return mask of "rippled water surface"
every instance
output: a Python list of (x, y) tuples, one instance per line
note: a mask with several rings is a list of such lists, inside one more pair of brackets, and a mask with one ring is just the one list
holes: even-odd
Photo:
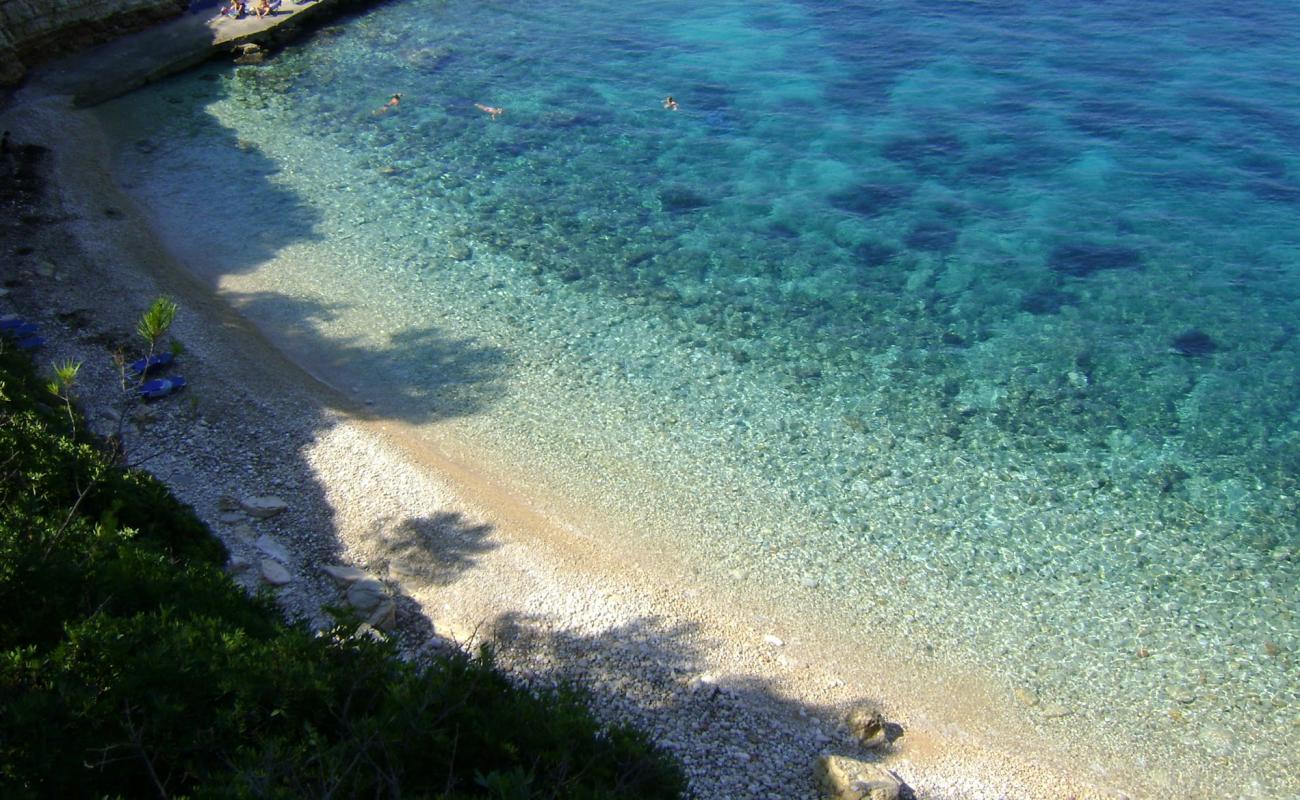
[[(419, 423), (453, 421), (556, 492), (639, 516), (647, 536), (716, 564), (718, 574), (835, 607), (896, 633), (923, 657), (982, 666), (1039, 708), (1072, 712), (1072, 730), (1104, 721), (1149, 746), (1172, 783), (1192, 761), (1228, 770), (1250, 795), (1295, 794), (1300, 713), (1300, 336), (1300, 12), (1290, 3), (751, 2), (499, 3), (412, 0), (345, 21), (257, 66), (215, 65), (121, 100), (105, 111), (119, 139), (122, 181), (170, 225), (171, 244), (289, 350), (333, 382), (378, 401), (379, 411)], [(504, 108), (495, 120), (473, 104)]]

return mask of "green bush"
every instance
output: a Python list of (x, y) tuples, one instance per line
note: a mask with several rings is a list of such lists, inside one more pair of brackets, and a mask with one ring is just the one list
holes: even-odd
[(399, 659), (392, 645), (346, 635), (342, 626), (324, 637), (281, 620), (272, 600), (248, 597), (220, 571), (226, 551), (162, 485), (143, 473), (122, 471), (48, 391), (22, 357), (0, 350), (0, 607), (7, 611), (0, 633), (0, 797), (253, 797), (636, 798), (675, 798), (682, 787), (679, 769), (631, 729), (602, 730), (589, 716), (578, 693), (567, 688), (537, 695), (513, 686), (493, 667), (487, 651), (476, 658), (455, 654), (418, 667)]

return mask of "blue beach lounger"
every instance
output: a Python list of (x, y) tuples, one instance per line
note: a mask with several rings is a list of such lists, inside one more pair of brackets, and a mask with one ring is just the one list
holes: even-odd
[(0, 333), (17, 338), (29, 336), (36, 334), (38, 329), (37, 325), (33, 323), (28, 323), (21, 320), (15, 320), (10, 324), (0, 327)]
[(138, 395), (146, 400), (158, 399), (169, 395), (183, 388), (187, 384), (182, 376), (174, 376), (169, 378), (149, 380), (138, 388)]
[(130, 364), (130, 369), (138, 375), (146, 374), (155, 371), (163, 369), (171, 365), (175, 359), (171, 352), (157, 354), (135, 361)]

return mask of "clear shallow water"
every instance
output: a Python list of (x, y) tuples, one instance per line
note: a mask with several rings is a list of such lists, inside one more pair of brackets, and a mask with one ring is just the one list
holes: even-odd
[[(287, 347), (336, 382), (380, 400), (378, 411), (418, 422), (453, 420), (562, 493), (638, 514), (650, 535), (804, 602), (821, 601), (899, 633), (913, 657), (976, 665), (1075, 713), (1066, 731), (1121, 729), (1150, 748), (1175, 782), (1198, 758), (1243, 777), (1246, 793), (1295, 793), (1299, 634), (1300, 236), (1300, 13), (1287, 4), (1072, 4), (706, 3), (393, 4), (323, 33), (258, 68), (209, 67), (111, 106), (130, 190), (174, 221), (173, 244)], [(396, 112), (372, 114), (394, 90), (404, 94)], [(507, 109), (495, 122), (474, 108), (475, 101)], [(676, 114), (658, 105), (667, 93), (682, 103)]]

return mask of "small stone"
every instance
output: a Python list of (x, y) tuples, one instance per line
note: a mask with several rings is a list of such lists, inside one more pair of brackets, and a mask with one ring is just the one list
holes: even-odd
[(1171, 687), (1167, 689), (1167, 695), (1174, 701), (1185, 705), (1189, 705), (1195, 702), (1195, 695), (1189, 690), (1177, 687)]
[(1036, 693), (1025, 687), (1017, 687), (1013, 692), (1016, 699), (1022, 704), (1028, 707), (1033, 707), (1038, 705), (1040, 701)]
[(227, 494), (223, 494), (218, 498), (217, 505), (218, 511), (225, 512), (242, 511), (241, 505), (237, 498)]
[(1052, 703), (1043, 706), (1042, 711), (1045, 718), (1050, 719), (1058, 719), (1070, 716), (1073, 712), (1069, 709), (1059, 704)]
[(349, 585), (369, 576), (365, 571), (353, 566), (339, 565), (322, 565), (321, 570), (327, 574), (338, 583), (343, 586)]
[(285, 585), (291, 581), (291, 576), (285, 567), (279, 563), (271, 559), (262, 559), (260, 562), (261, 576), (263, 581), (271, 585), (276, 586)]
[(286, 510), (289, 506), (278, 497), (266, 495), (247, 498), (239, 502), (240, 506), (245, 513), (257, 519), (264, 519), (272, 517)]
[(226, 565), (226, 571), (231, 574), (239, 574), (249, 569), (252, 565), (248, 559), (241, 556), (231, 556)]
[(1228, 757), (1235, 751), (1235, 738), (1224, 728), (1215, 728), (1205, 732), (1202, 736), (1202, 740), (1210, 754), (1215, 757)]
[(1276, 657), (1280, 655), (1281, 649), (1277, 644), (1271, 641), (1266, 641), (1263, 646), (1265, 654), (1270, 657)]
[(234, 525), (244, 521), (245, 517), (242, 513), (234, 512), (224, 512), (218, 515), (218, 521), (223, 524), (230, 525)]
[(785, 644), (783, 640), (776, 636), (771, 634), (765, 634), (763, 637), (763, 641), (767, 644), (774, 647), (781, 647)]
[(450, 245), (448, 252), (449, 257), (456, 261), (466, 261), (472, 258), (473, 253), (470, 247), (462, 243), (457, 242)]
[(233, 527), (232, 531), (236, 536), (245, 541), (253, 541), (257, 536), (256, 532), (247, 522), (238, 524)]
[(818, 759), (816, 766), (816, 780), (825, 797), (834, 800), (897, 800), (903, 787), (901, 782), (889, 771), (882, 766), (839, 755), (824, 755)]
[(801, 578), (800, 583), (804, 588), (815, 589), (819, 587), (820, 583), (816, 578), (809, 576), (805, 576)]
[(282, 563), (289, 563), (290, 556), (286, 549), (280, 544), (268, 536), (263, 535), (254, 542), (254, 546), (268, 556)]

